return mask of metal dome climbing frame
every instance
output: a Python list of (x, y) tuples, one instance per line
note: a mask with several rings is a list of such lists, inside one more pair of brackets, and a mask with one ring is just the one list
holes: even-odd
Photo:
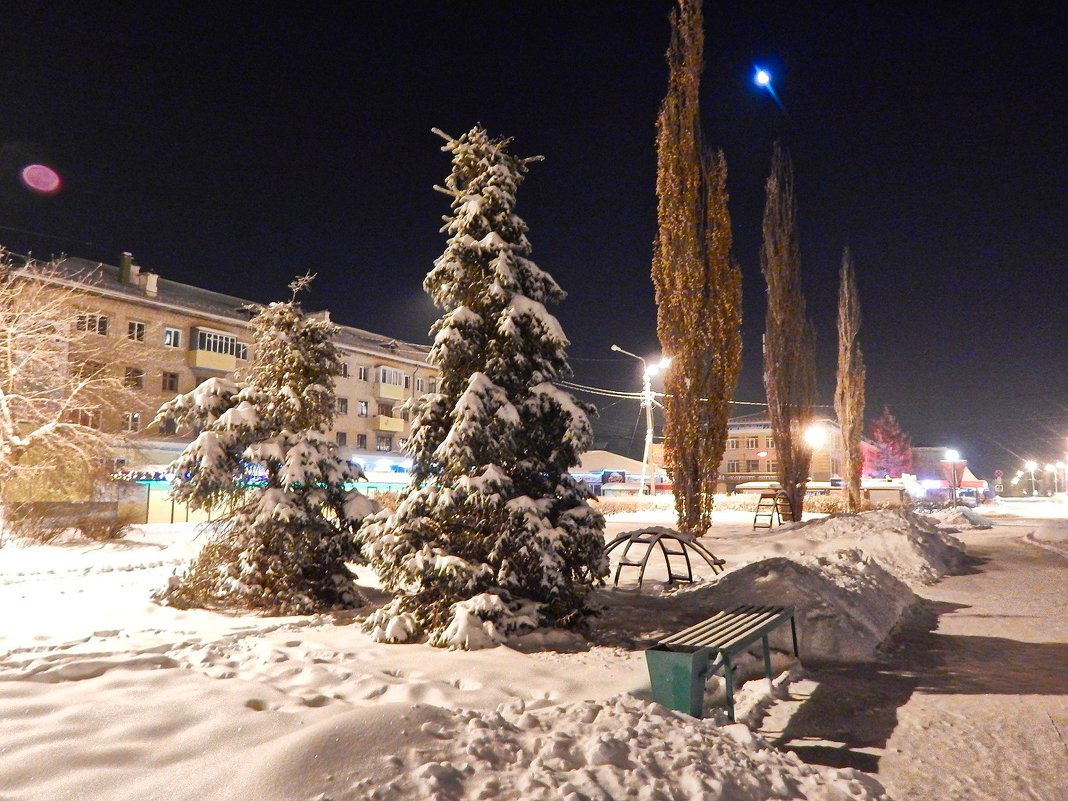
[[(624, 532), (615, 537), (606, 547), (605, 553), (609, 554), (620, 545), (626, 544), (616, 568), (613, 583), (617, 587), (623, 567), (639, 567), (638, 588), (642, 586), (645, 571), (651, 556), (657, 546), (662, 552), (667, 570), (669, 584), (680, 582), (690, 583), (694, 581), (690, 553), (692, 551), (701, 557), (712, 569), (714, 573), (722, 572), (725, 562), (714, 555), (692, 535), (673, 529), (656, 526)], [(646, 545), (646, 550), (640, 561), (628, 558), (629, 551), (633, 545)], [(686, 573), (676, 572), (671, 561), (671, 556), (684, 557)]]

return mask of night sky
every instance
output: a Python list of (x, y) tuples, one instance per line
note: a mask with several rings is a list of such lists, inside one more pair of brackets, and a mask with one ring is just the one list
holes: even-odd
[[(669, 2), (499, 2), (321, 4), (271, 14), (264, 5), (163, 3), (104, 8), (91, 4), (14, 4), (4, 10), (0, 67), (0, 244), (42, 257), (61, 252), (115, 263), (123, 249), (164, 277), (262, 301), (283, 298), (291, 278), (310, 269), (320, 276), (308, 307), (330, 307), (336, 321), (423, 343), (436, 313), (420, 286), (445, 244), (439, 225), (449, 200), (435, 191), (451, 167), (432, 126), (457, 135), (477, 123), (514, 139), (513, 153), (542, 156), (520, 191), (519, 212), (529, 224), (535, 258), (570, 294), (556, 312), (569, 336), (576, 382), (619, 390), (640, 389), (638, 363), (608, 351), (612, 343), (645, 356), (658, 353), (650, 262), (656, 226), (654, 122), (665, 89)], [(1017, 469), (1021, 458), (1064, 459), (1068, 439), (1068, 387), (1065, 267), (1068, 257), (1068, 20), (1064, 4), (1010, 3), (985, 11), (954, 4), (705, 4), (706, 43), (702, 106), (706, 141), (727, 155), (736, 256), (743, 267), (745, 358), (737, 400), (762, 401), (760, 339), (764, 326), (764, 284), (759, 268), (760, 227), (772, 142), (780, 137), (795, 158), (804, 288), (817, 329), (821, 403), (831, 404), (834, 385), (837, 276), (843, 245), (853, 247), (860, 289), (870, 420), (887, 404), (916, 444), (956, 446), (980, 475)], [(643, 431), (636, 402), (599, 398), (598, 444), (640, 455)], [(35, 196), (19, 182), (19, 171), (31, 162), (46, 162), (63, 176), (63, 189), (54, 196)], [(785, 111), (751, 81), (757, 64), (770, 69)]]

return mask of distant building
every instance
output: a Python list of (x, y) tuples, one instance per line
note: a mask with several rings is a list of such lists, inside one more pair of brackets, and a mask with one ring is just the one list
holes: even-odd
[[(78, 289), (79, 320), (102, 337), (126, 338), (137, 344), (137, 352), (122, 363), (107, 366), (128, 378), (127, 385), (137, 390), (137, 402), (98, 421), (103, 430), (124, 434), (130, 445), (116, 453), (117, 466), (130, 470), (155, 472), (171, 462), (190, 440), (171, 431), (157, 430), (151, 423), (160, 405), (177, 394), (189, 392), (209, 377), (230, 376), (252, 357), (250, 322), (252, 301), (164, 279), (137, 266), (129, 254), (123, 254), (118, 266), (67, 257), (52, 265), (63, 283)], [(439, 372), (427, 363), (428, 346), (402, 342), (350, 326), (341, 326), (336, 342), (343, 358), (343, 374), (336, 381), (338, 410), (332, 434), (344, 456), (370, 470), (389, 472), (405, 461), (399, 449), (410, 431), (407, 415), (398, 405), (412, 397), (436, 391)], [(329, 320), (329, 312), (317, 313)]]

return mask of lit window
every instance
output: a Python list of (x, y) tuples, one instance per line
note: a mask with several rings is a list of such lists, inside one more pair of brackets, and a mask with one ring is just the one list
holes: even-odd
[(180, 348), (182, 340), (182, 333), (180, 329), (168, 327), (164, 329), (163, 342), (164, 347), (173, 348)]
[(137, 412), (124, 412), (123, 417), (123, 431), (133, 433), (139, 431), (141, 426), (141, 415)]
[(248, 360), (248, 345), (238, 341), (235, 336), (202, 329), (196, 329), (196, 350), (234, 356), (240, 360)]
[(358, 401), (357, 408), (359, 417), (367, 417), (369, 413), (369, 405), (367, 401)]
[(145, 338), (146, 327), (145, 323), (132, 320), (128, 322), (128, 338), (135, 341), (144, 342)]
[(383, 436), (379, 435), (376, 439), (376, 450), (380, 452), (388, 452), (392, 450), (392, 436)]
[(126, 368), (124, 375), (124, 386), (128, 388), (143, 388), (144, 384), (144, 371), (139, 368)]

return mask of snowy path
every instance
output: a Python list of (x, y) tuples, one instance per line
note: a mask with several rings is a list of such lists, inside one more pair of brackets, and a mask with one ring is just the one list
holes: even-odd
[(948, 577), (920, 592), (928, 607), (899, 637), (885, 663), (873, 666), (811, 669), (810, 695), (779, 736), (779, 742), (810, 763), (855, 767), (875, 774), (897, 801), (1027, 799), (1054, 801), (1068, 800), (1068, 557), (1068, 522), (1022, 521), (964, 534), (970, 553), (984, 561), (968, 575)]

